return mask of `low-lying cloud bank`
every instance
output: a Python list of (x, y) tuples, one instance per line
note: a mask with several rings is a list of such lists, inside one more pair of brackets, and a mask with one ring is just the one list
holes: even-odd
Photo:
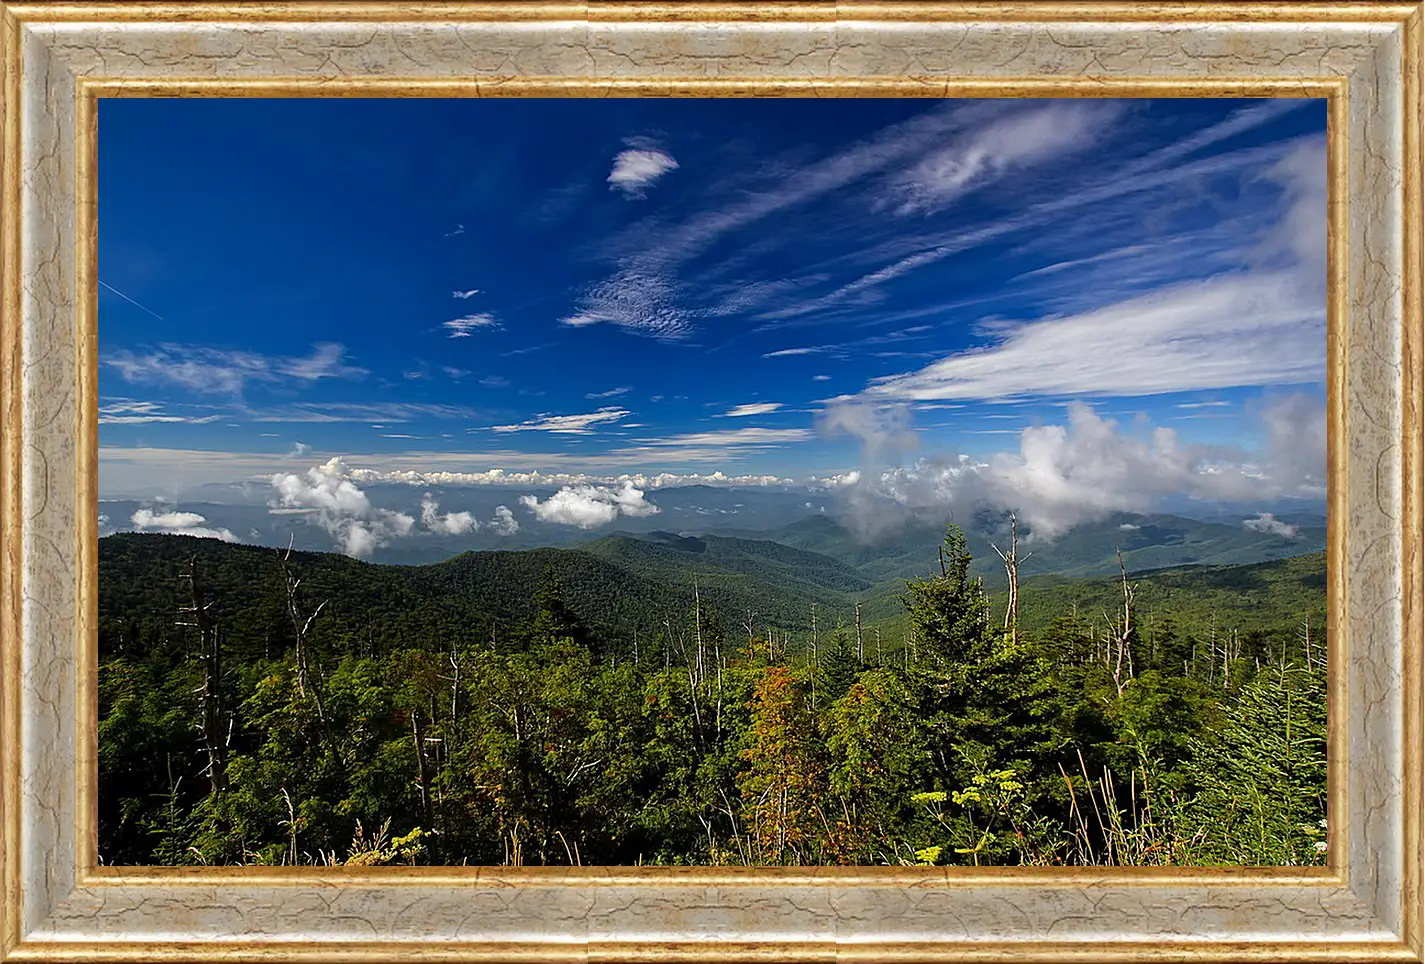
[(485, 486), (516, 487), (525, 486), (539, 488), (590, 485), (622, 486), (626, 484), (645, 490), (691, 485), (705, 485), (725, 487), (771, 487), (804, 484), (809, 481), (771, 475), (751, 475), (729, 476), (719, 471), (707, 474), (690, 474), (668, 473), (647, 474), (635, 473), (611, 475), (530, 471), (511, 471), (498, 467), (487, 470), (471, 472), (395, 470), (381, 470), (366, 468), (349, 469), (350, 479), (366, 484), (385, 483), (426, 487)]
[[(276, 473), (270, 479), (275, 495), (269, 506), (271, 512), (306, 514), (309, 520), (332, 536), (340, 552), (360, 559), (396, 540), (417, 533), (416, 520), (406, 513), (374, 506), (367, 495), (352, 479), (358, 474), (337, 456), (320, 465), (311, 467), (304, 473)], [(498, 535), (511, 535), (519, 531), (519, 524), (507, 506), (496, 506), (493, 519), (482, 524), (468, 511), (442, 513), (434, 496), (427, 492), (421, 499), (421, 525), (427, 533), (446, 535), (470, 534), (485, 529)]]
[[(228, 528), (213, 528), (205, 526), (206, 516), (193, 512), (171, 511), (157, 513), (150, 509), (139, 509), (133, 513), (130, 520), (136, 531), (149, 531), (167, 534), (219, 539), (226, 542), (237, 542), (237, 538)], [(108, 520), (106, 516), (100, 516), (101, 525)]]
[(904, 452), (893, 439), (907, 435), (904, 410), (889, 414), (860, 399), (836, 403), (849, 411), (835, 412), (824, 424), (857, 436), (862, 442), (865, 467), (830, 480), (850, 501), (853, 519), (864, 531), (892, 521), (884, 506), (888, 500), (913, 513), (971, 512), (982, 507), (1015, 512), (1036, 539), (1052, 540), (1080, 524), (1118, 512), (1149, 512), (1166, 497), (1185, 497), (1206, 502), (1266, 500), (1288, 497), (1322, 498), (1325, 494), (1325, 411), (1318, 401), (1299, 394), (1278, 399), (1260, 412), (1264, 442), (1259, 450), (1184, 443), (1171, 428), (1127, 430), (1082, 402), (1069, 403), (1067, 424), (1030, 427), (1021, 432), (1018, 452), (1001, 452), (980, 461), (955, 453), (918, 459), (909, 465), (888, 464)]
[(1261, 512), (1257, 516), (1243, 520), (1243, 526), (1248, 529), (1266, 534), (1276, 535), (1287, 538), (1295, 538), (1299, 531), (1298, 527), (1278, 519), (1273, 513)]
[[(646, 518), (661, 511), (646, 495), (652, 489), (684, 484), (771, 485), (833, 491), (854, 527), (867, 535), (911, 516), (968, 521), (978, 510), (1015, 511), (1031, 540), (1052, 541), (1080, 524), (1121, 512), (1155, 512), (1165, 501), (1185, 498), (1210, 503), (1269, 503), (1286, 498), (1321, 499), (1325, 494), (1326, 411), (1319, 397), (1294, 393), (1270, 400), (1257, 411), (1261, 442), (1254, 448), (1188, 443), (1171, 429), (1105, 418), (1086, 402), (1069, 403), (1065, 422), (1025, 428), (1016, 448), (976, 459), (959, 453), (920, 454), (909, 408), (859, 397), (832, 402), (819, 422), (824, 435), (851, 435), (861, 443), (861, 467), (838, 475), (798, 481), (771, 476), (587, 475), (506, 472), (500, 468), (474, 473), (383, 471), (351, 467), (338, 457), (298, 472), (279, 472), (268, 476), (270, 513), (299, 515), (330, 535), (338, 551), (361, 558), (400, 539), (420, 536), (513, 535), (521, 530), (517, 510), (539, 523), (593, 530), (624, 518)], [(520, 495), (515, 510), (500, 504), (488, 520), (477, 519), (471, 511), (443, 511), (434, 492), (423, 492), (417, 515), (374, 505), (362, 484), (501, 486), (556, 490), (545, 499), (534, 493)], [(230, 530), (209, 527), (199, 513), (140, 508), (130, 520), (138, 531), (169, 532), (238, 541)], [(1241, 521), (1249, 529), (1291, 539), (1297, 527), (1264, 511)]]

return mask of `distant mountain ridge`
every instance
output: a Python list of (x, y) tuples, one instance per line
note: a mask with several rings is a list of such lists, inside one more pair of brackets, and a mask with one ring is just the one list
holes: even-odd
[[(1129, 570), (1147, 570), (1186, 565), (1239, 565), (1292, 557), (1318, 551), (1326, 546), (1326, 525), (1298, 524), (1292, 536), (1253, 530), (1240, 523), (1206, 522), (1178, 516), (1114, 513), (1100, 520), (1084, 523), (1054, 541), (1037, 540), (1022, 529), (1020, 548), (1022, 577), (1053, 573), (1083, 578), (1117, 572), (1119, 549)], [(831, 557), (852, 566), (872, 581), (909, 578), (928, 571), (945, 532), (942, 525), (914, 520), (870, 537), (861, 537), (843, 521), (818, 515), (760, 534), (762, 538)], [(975, 559), (972, 569), (994, 586), (1003, 582), (1003, 570), (993, 545), (1007, 550), (1008, 533), (1003, 526), (992, 528), (980, 520), (964, 527), (969, 549)], [(752, 533), (727, 529), (728, 533), (750, 538)]]
[[(312, 599), (328, 598), (335, 610), (361, 614), (393, 644), (436, 627), (445, 632), (487, 634), (532, 616), (534, 589), (550, 574), (556, 575), (572, 608), (600, 634), (621, 637), (652, 632), (685, 619), (696, 598), (731, 622), (752, 621), (794, 632), (807, 631), (816, 611), (822, 628), (849, 621), (858, 602), (866, 624), (897, 625), (905, 613), (899, 600), (906, 580), (934, 573), (944, 529), (929, 523), (913, 522), (864, 540), (836, 519), (817, 514), (769, 532), (705, 534), (671, 532), (612, 533), (572, 547), (472, 551), (435, 563), (404, 565), (365, 563), (332, 553), (293, 553)], [(1293, 536), (1177, 517), (1117, 515), (1079, 528), (1052, 543), (1021, 542), (1024, 620), (1071, 605), (1097, 606), (1113, 592), (1119, 549), (1130, 572), (1156, 586), (1187, 585), (1198, 595), (1213, 595), (1224, 609), (1235, 609), (1255, 583), (1243, 576), (1214, 580), (1203, 573), (1250, 571), (1245, 567), (1302, 558), (1324, 601), (1324, 529), (1303, 522)], [(161, 534), (122, 533), (100, 539), (101, 616), (174, 611), (179, 574), (189, 555), (197, 554), (213, 582), (211, 597), (234, 611), (264, 612), (263, 619), (283, 619), (274, 549)], [(1003, 587), (1003, 569), (990, 544), (1004, 545), (1002, 534), (984, 525), (966, 532), (975, 566), (992, 595)], [(1218, 591), (1224, 584), (1241, 590), (1236, 597)], [(1294, 591), (1292, 606), (1311, 602)], [(1255, 604), (1273, 608), (1274, 600), (1258, 598)]]

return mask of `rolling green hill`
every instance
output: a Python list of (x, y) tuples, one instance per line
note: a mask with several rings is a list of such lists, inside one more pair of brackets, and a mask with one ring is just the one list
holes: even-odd
[[(549, 575), (556, 576), (569, 607), (602, 638), (627, 638), (635, 633), (652, 634), (669, 622), (681, 626), (694, 605), (695, 593), (730, 624), (754, 612), (759, 623), (797, 632), (809, 628), (814, 604), (829, 623), (838, 609), (850, 614), (855, 594), (869, 591), (871, 582), (836, 560), (776, 543), (724, 538), (688, 539), (662, 533), (649, 540), (613, 535), (579, 548), (470, 552), (440, 563), (420, 566), (376, 565), (329, 553), (293, 552), (292, 564), (303, 580), (302, 593), (312, 606), (325, 600), (333, 623), (366, 627), (355, 644), (381, 651), (432, 638), (481, 638), (527, 620), (535, 612), (534, 590)], [(196, 554), (215, 616), (229, 625), (240, 649), (279, 645), (291, 634), (276, 550), (182, 536), (124, 533), (99, 540), (100, 620), (146, 620), (149, 633), (162, 632), (188, 598), (182, 577), (188, 558)]]
[[(1176, 567), (1130, 574), (1130, 584), (1135, 587), (1135, 606), (1141, 621), (1171, 618), (1180, 630), (1204, 636), (1213, 632), (1246, 632), (1298, 625), (1309, 618), (1313, 627), (1325, 627), (1327, 580), (1326, 553), (1322, 551), (1285, 559), (1244, 565)], [(1065, 612), (1076, 611), (1091, 620), (1102, 622), (1102, 614), (1121, 605), (1121, 587), (1119, 578), (1074, 579), (1051, 574), (1023, 580), (1020, 587), (1020, 624), (1029, 631), (1043, 629)], [(996, 615), (1003, 613), (1004, 593), (990, 597)]]
[[(1081, 578), (1118, 572), (1117, 550), (1121, 550), (1129, 570), (1147, 570), (1183, 565), (1237, 565), (1286, 558), (1320, 550), (1325, 546), (1325, 526), (1301, 526), (1294, 537), (1255, 531), (1240, 524), (1199, 521), (1171, 515), (1147, 516), (1119, 513), (1082, 525), (1052, 542), (1037, 541), (1031, 535), (1021, 540), (1021, 577), (1052, 573)], [(828, 556), (848, 564), (875, 583), (910, 578), (929, 572), (944, 534), (944, 525), (916, 520), (864, 537), (842, 522), (826, 516), (813, 516), (758, 537)], [(978, 519), (965, 530), (969, 549), (975, 560), (971, 570), (985, 577), (988, 587), (1003, 585), (1004, 573), (992, 544), (1006, 548), (1007, 533)]]
[[(569, 606), (601, 639), (623, 641), (685, 624), (696, 594), (732, 628), (752, 612), (758, 625), (806, 635), (815, 606), (822, 631), (850, 623), (859, 600), (865, 627), (898, 641), (904, 628), (903, 581), (932, 571), (938, 546), (924, 526), (866, 545), (831, 519), (811, 518), (777, 534), (827, 551), (731, 536), (612, 535), (575, 548), (474, 552), (425, 566), (375, 565), (328, 553), (292, 553), (309, 604), (325, 601), (330, 622), (346, 627), (349, 646), (375, 651), (426, 644), (429, 639), (480, 640), (526, 622), (535, 613), (534, 589), (553, 574)], [(229, 629), (240, 652), (280, 648), (292, 633), (275, 550), (180, 536), (119, 533), (100, 540), (100, 616), (111, 637), (124, 619), (151, 635), (167, 633), (188, 595), (182, 576), (188, 557), (197, 554), (213, 612)], [(1298, 624), (1307, 615), (1319, 626), (1325, 619), (1325, 553), (1243, 565), (1193, 565), (1133, 572), (1138, 561), (1169, 557), (1189, 546), (1216, 548), (1220, 557), (1260, 550), (1246, 539), (1228, 539), (1221, 526), (1189, 527), (1179, 522), (1144, 523), (1132, 533), (1147, 543), (1123, 549), (1137, 590), (1138, 611), (1146, 621), (1170, 614), (1183, 630), (1201, 633)], [(1075, 570), (1024, 577), (1021, 587), (1021, 626), (1035, 632), (1070, 610), (1096, 621), (1119, 604), (1117, 577), (1073, 573), (1115, 571), (1099, 556), (1102, 546), (1088, 537), (1074, 547), (1034, 549)], [(989, 576), (1000, 574), (997, 557), (985, 547), (974, 567)], [(1003, 610), (1002, 589), (987, 579), (996, 618)]]

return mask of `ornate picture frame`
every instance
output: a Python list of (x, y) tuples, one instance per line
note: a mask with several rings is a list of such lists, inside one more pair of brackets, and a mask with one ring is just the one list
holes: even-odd
[[(1364, 3), (969, 3), (913, 3), (0, 3), (3, 44), (3, 273), (0, 277), (0, 399), (3, 415), (0, 743), (4, 898), (0, 958), (7, 961), (306, 961), (843, 960), (866, 961), (1134, 960), (1421, 961), (1422, 626), (1421, 5)], [(1329, 101), (1330, 257), (1328, 375), (1330, 394), (1331, 819), (1328, 866), (1312, 868), (297, 868), (114, 868), (97, 866), (95, 805), (96, 527), (96, 104), (98, 97), (524, 96), (1315, 97)]]

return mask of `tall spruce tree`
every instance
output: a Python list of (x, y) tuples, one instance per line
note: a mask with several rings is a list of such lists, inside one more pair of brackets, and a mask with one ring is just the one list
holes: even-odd
[(962, 530), (951, 524), (939, 553), (940, 575), (908, 583), (907, 605), (918, 659), (912, 673), (919, 688), (920, 717), (926, 729), (927, 747), (940, 780), (950, 789), (965, 787), (977, 774), (996, 767), (1018, 765), (1029, 776), (1046, 776), (1049, 761), (1044, 752), (1054, 744), (1052, 722), (1057, 714), (1050, 673), (1026, 641), (1012, 639), (990, 625), (988, 601), (980, 578), (968, 575), (972, 560)]

